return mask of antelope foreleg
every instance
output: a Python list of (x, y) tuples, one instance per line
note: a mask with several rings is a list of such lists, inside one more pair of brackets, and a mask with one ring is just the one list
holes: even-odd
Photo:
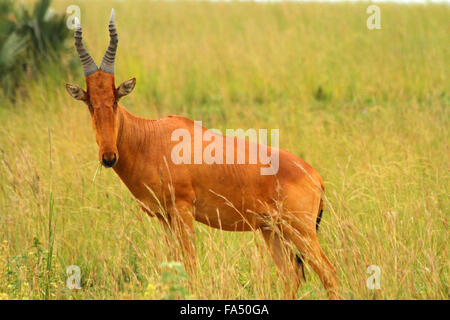
[(192, 276), (195, 276), (196, 262), (196, 255), (194, 243), (195, 238), (194, 231), (194, 218), (192, 212), (192, 207), (183, 203), (177, 203), (176, 207), (172, 208), (169, 212), (169, 227), (171, 231), (176, 238), (178, 242), (186, 271)]

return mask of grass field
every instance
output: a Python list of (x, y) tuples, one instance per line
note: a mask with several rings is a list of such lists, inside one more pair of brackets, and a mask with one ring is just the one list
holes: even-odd
[[(54, 10), (63, 12), (70, 3), (81, 6), (84, 43), (99, 65), (108, 43), (107, 23), (111, 8), (115, 7), (119, 38), (119, 47), (116, 60), (116, 85), (132, 77), (137, 77), (136, 90), (121, 102), (132, 113), (149, 118), (157, 118), (171, 114), (185, 115), (211, 128), (280, 128), (280, 147), (301, 157), (317, 169), (325, 181), (327, 198), (319, 238), (321, 244), (330, 259), (337, 267), (341, 297), (347, 299), (449, 299), (449, 222), (450, 152), (449, 147), (450, 107), (450, 23), (450, 8), (445, 5), (416, 6), (380, 4), (382, 30), (367, 30), (366, 4), (319, 4), (185, 3), (78, 1), (54, 2)], [(179, 294), (183, 298), (210, 299), (286, 299), (283, 284), (259, 234), (223, 232), (196, 224), (196, 245), (199, 257), (198, 276), (187, 285), (173, 270), (164, 278), (162, 262), (172, 260), (162, 240), (163, 231), (156, 220), (148, 218), (113, 171), (98, 168), (97, 147), (87, 107), (66, 95), (65, 82), (84, 85), (81, 66), (72, 46), (66, 59), (53, 65), (36, 81), (22, 83), (29, 95), (21, 97), (13, 104), (2, 98), (0, 111), (0, 299), (157, 299), (171, 297), (171, 291), (178, 282), (188, 290)], [(307, 281), (297, 293), (300, 299), (327, 299), (326, 294), (317, 276), (308, 268)], [(71, 265), (80, 266), (82, 290), (68, 290), (66, 268)], [(380, 266), (382, 288), (370, 291), (366, 286), (369, 265)]]

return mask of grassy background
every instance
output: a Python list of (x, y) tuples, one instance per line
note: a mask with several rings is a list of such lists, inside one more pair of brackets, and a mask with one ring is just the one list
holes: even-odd
[[(337, 267), (342, 298), (354, 299), (449, 299), (448, 223), (449, 213), (449, 118), (450, 10), (446, 5), (415, 6), (380, 4), (382, 29), (371, 31), (366, 28), (366, 4), (325, 4), (177, 3), (81, 1), (59, 1), (52, 6), (58, 11), (64, 11), (69, 4), (81, 6), (85, 45), (99, 64), (108, 43), (107, 23), (111, 7), (115, 8), (120, 42), (116, 64), (116, 85), (131, 77), (137, 77), (137, 88), (121, 103), (133, 113), (150, 119), (178, 113), (201, 121), (209, 128), (280, 128), (280, 146), (302, 157), (319, 171), (325, 180), (327, 199), (319, 240), (330, 259)], [(98, 169), (97, 148), (87, 108), (66, 95), (64, 82), (85, 85), (80, 64), (74, 48), (66, 59), (50, 67), (38, 81), (23, 83), (28, 93), (13, 104), (1, 99), (0, 115), (0, 298), (100, 299), (147, 298), (156, 299), (166, 297), (172, 285), (163, 279), (161, 263), (169, 260), (159, 224), (140, 211), (129, 192), (112, 170)], [(192, 281), (183, 297), (203, 299), (286, 299), (282, 284), (260, 236), (256, 234), (222, 232), (196, 224), (196, 242), (199, 258), (198, 277)], [(316, 275), (309, 269), (308, 280), (298, 292), (298, 298), (325, 299), (326, 295)], [(66, 267), (77, 264), (81, 269), (82, 289), (74, 292), (66, 288)], [(381, 267), (381, 290), (366, 289), (367, 268), (370, 264)]]

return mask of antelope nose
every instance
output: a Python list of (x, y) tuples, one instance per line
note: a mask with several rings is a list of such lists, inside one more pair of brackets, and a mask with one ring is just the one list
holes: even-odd
[(115, 153), (113, 152), (107, 152), (102, 155), (102, 161), (104, 166), (107, 167), (113, 167), (115, 164), (117, 160), (117, 157)]

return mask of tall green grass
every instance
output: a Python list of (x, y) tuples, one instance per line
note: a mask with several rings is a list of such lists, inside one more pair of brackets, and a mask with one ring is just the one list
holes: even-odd
[[(380, 4), (382, 30), (366, 29), (366, 4), (270, 4), (230, 3), (76, 2), (82, 9), (83, 41), (98, 64), (108, 44), (107, 22), (111, 7), (115, 7), (119, 38), (116, 68), (116, 83), (136, 76), (137, 88), (121, 102), (131, 113), (150, 118), (178, 113), (203, 122), (204, 126), (218, 128), (280, 128), (280, 146), (300, 156), (316, 168), (325, 180), (327, 200), (319, 236), (320, 243), (337, 268), (342, 298), (352, 299), (449, 299), (448, 227), (449, 207), (449, 74), (450, 54), (448, 43), (450, 11), (446, 5), (415, 6)], [(199, 259), (198, 276), (189, 284), (175, 275), (168, 281), (164, 262), (173, 260), (164, 241), (162, 228), (138, 209), (136, 202), (112, 170), (98, 169), (97, 148), (87, 108), (69, 97), (64, 89), (64, 82), (84, 84), (81, 67), (72, 71), (65, 63), (77, 55), (74, 48), (72, 56), (49, 68), (40, 80), (23, 83), (30, 95), (18, 99), (14, 106), (3, 100), (0, 113), (0, 296), (9, 299), (87, 299), (162, 298), (170, 296), (173, 278), (189, 291), (181, 297), (205, 299), (282, 299), (288, 297), (262, 240), (258, 234), (223, 232), (196, 224), (196, 243)], [(316, 275), (308, 268), (307, 281), (298, 292), (298, 298), (325, 299), (326, 294)], [(81, 290), (71, 291), (66, 286), (66, 267), (77, 264), (81, 269)], [(369, 290), (366, 286), (368, 265), (381, 267), (381, 290)], [(65, 1), (54, 4), (62, 11), (75, 1)]]

